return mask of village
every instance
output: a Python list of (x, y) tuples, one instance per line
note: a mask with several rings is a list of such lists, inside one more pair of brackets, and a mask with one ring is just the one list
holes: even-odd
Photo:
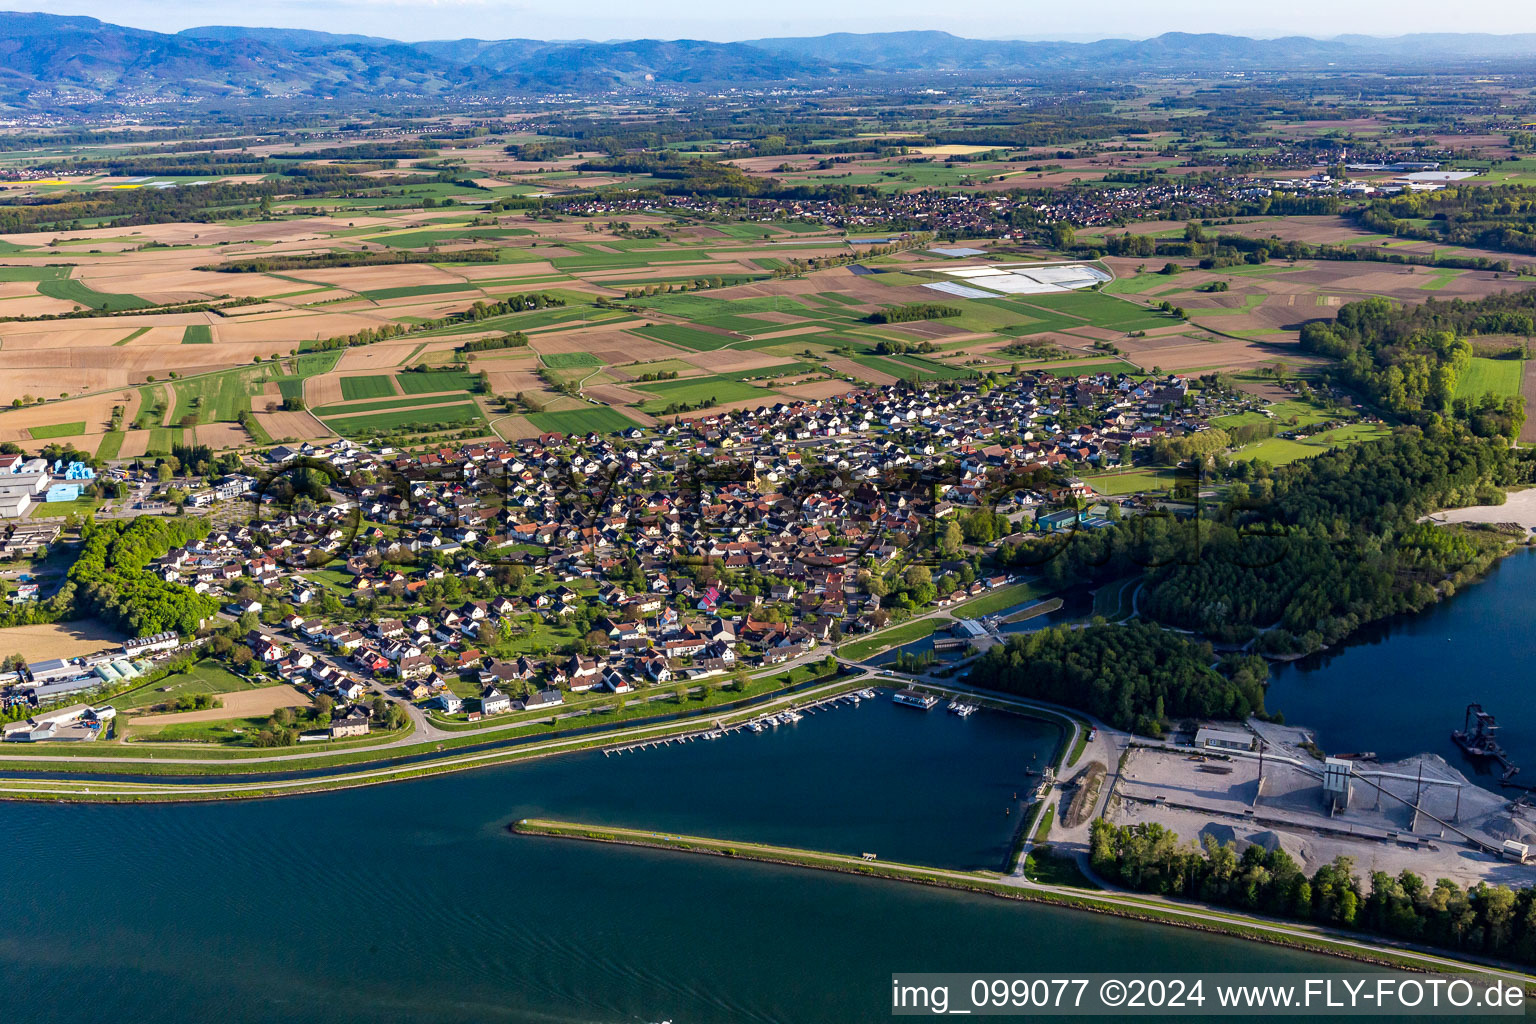
[[(1095, 527), (1151, 506), (1134, 496), (1104, 497), (1080, 476), (1128, 466), (1161, 443), (1204, 432), (1210, 419), (1256, 407), (1255, 398), (1174, 375), (1143, 378), (1102, 373), (1070, 378), (1030, 372), (1005, 385), (977, 381), (864, 389), (833, 398), (717, 413), (611, 437), (559, 435), (412, 452), (348, 441), (275, 447), (241, 471), (188, 491), (187, 507), (210, 513), (214, 526), (204, 539), (165, 553), (147, 571), (219, 601), (222, 632), (208, 649), (240, 673), (258, 673), (328, 699), (331, 738), (365, 734), (384, 694), (410, 705), (412, 718), (447, 725), (562, 704), (570, 695), (739, 681), (749, 672), (819, 660), (845, 638), (957, 604), (1018, 579), (991, 557), (998, 544), (1031, 533)], [(110, 690), (147, 669), (143, 655), (167, 657), (184, 642), (172, 634), (151, 651), (19, 665), (3, 680), (5, 708), (28, 711)], [(130, 484), (151, 473), (125, 465), (105, 473)], [(22, 523), (12, 543), (55, 540)], [(7, 739), (42, 736), (19, 722)]]

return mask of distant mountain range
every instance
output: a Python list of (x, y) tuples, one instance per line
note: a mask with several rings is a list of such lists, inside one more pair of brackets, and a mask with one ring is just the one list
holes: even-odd
[(1230, 35), (1171, 33), (1147, 40), (1108, 39), (1089, 43), (975, 40), (935, 31), (847, 34), (723, 43), (693, 40), (567, 41), (469, 39), (408, 43), (378, 37), (299, 30), (210, 26), (166, 34), (118, 26), (89, 18), (0, 12), (0, 105), (39, 107), (219, 99), (293, 98), (298, 101), (500, 95), (557, 92), (589, 93), (628, 88), (822, 84), (869, 76), (913, 76), (932, 71), (990, 77), (1149, 71), (1205, 71), (1444, 65), (1447, 61), (1536, 64), (1536, 35), (1422, 34), (1386, 39), (1368, 37), (1252, 39)]

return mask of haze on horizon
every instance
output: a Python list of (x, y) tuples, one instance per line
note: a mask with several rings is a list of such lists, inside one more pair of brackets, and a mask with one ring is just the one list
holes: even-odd
[(1424, 32), (1478, 32), (1498, 34), (1536, 32), (1536, 7), (1519, 10), (1505, 0), (1464, 0), (1453, 8), (1437, 0), (1295, 0), (1283, 6), (1237, 5), (1213, 0), (1100, 0), (1092, 5), (984, 0), (950, 8), (927, 0), (849, 0), (832, 6), (821, 0), (778, 0), (771, 9), (679, 0), (588, 0), (572, 9), (513, 0), (199, 0), (11, 0), (5, 10), (88, 16), (117, 24), (165, 32), (206, 25), (233, 25), (305, 29), (382, 36), (408, 41), (473, 37), (559, 39), (691, 38), (724, 41), (780, 36), (813, 36), (827, 33), (937, 29), (972, 38), (1088, 40), (1107, 38), (1144, 38), (1171, 31), (1224, 33), (1262, 38), (1290, 35), (1324, 38), (1351, 33), (1387, 36)]

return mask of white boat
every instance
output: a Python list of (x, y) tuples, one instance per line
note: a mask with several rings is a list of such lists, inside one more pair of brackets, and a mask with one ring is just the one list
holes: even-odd
[(764, 727), (759, 721), (750, 721), (746, 724), (746, 728), (755, 733), (760, 733), (764, 731)]

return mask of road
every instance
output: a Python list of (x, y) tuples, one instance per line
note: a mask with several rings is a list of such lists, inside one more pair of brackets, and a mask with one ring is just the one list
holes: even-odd
[[(798, 706), (868, 683), (867, 676), (841, 677), (824, 685), (772, 698), (751, 707), (715, 717), (704, 715), (689, 720), (618, 728), (604, 733), (559, 738), (488, 751), (457, 755), (448, 753), (431, 761), (359, 771), (331, 777), (323, 776), (273, 782), (216, 782), (205, 785), (190, 784), (128, 783), (94, 780), (27, 779), (23, 777), (0, 779), (0, 794), (79, 797), (94, 793), (95, 797), (130, 794), (138, 797), (220, 798), (302, 791), (337, 783), (348, 787), (495, 764), (501, 761), (558, 753), (572, 750), (658, 740), (680, 733), (700, 731), (714, 721), (743, 720)], [(104, 760), (117, 763), (144, 759), (82, 757), (67, 760)], [(227, 760), (209, 762), (188, 760), (177, 763), (229, 765)], [(295, 759), (294, 755), (260, 759), (262, 763)]]

